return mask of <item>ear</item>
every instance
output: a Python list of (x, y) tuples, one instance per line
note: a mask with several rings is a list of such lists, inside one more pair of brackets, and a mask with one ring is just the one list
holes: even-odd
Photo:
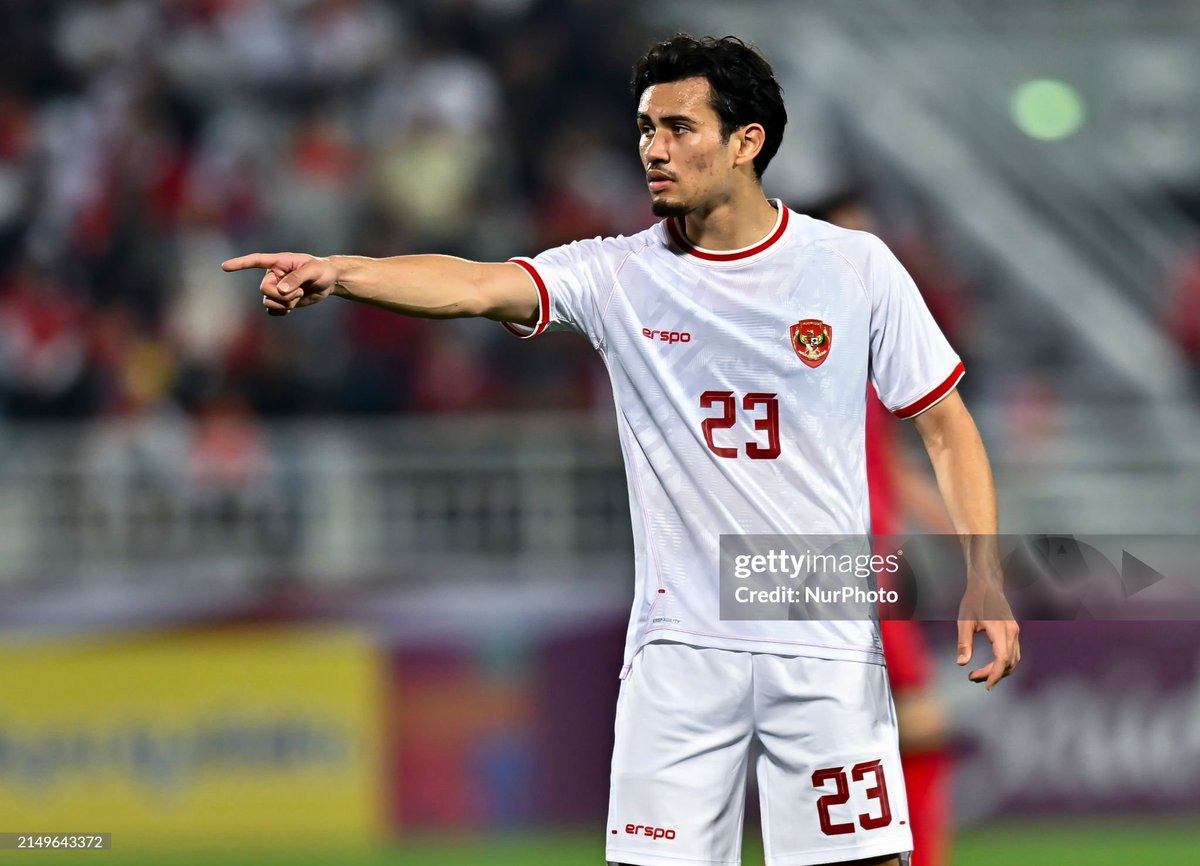
[(737, 148), (735, 154), (735, 165), (741, 165), (752, 164), (754, 159), (762, 149), (765, 141), (765, 128), (759, 123), (750, 123), (735, 132)]

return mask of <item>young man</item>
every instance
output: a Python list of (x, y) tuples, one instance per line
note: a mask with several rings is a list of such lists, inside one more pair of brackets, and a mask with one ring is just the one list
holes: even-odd
[[(640, 152), (655, 213), (665, 221), (634, 236), (583, 241), (506, 263), (477, 263), (435, 255), (374, 259), (278, 254), (247, 255), (224, 263), (225, 270), (266, 269), (260, 288), (268, 312), (282, 316), (334, 294), (417, 317), (491, 317), (522, 337), (561, 327), (581, 333), (601, 353), (611, 375), (629, 483), (636, 557), (635, 595), (618, 703), (607, 848), (609, 861), (630, 864), (733, 864), (739, 861), (744, 777), (751, 743), (757, 743), (765, 845), (772, 866), (844, 862), (897, 863), (911, 847), (890, 696), (874, 621), (722, 621), (718, 608), (718, 539), (721, 534), (866, 534), (869, 530), (863, 435), (867, 375), (893, 413), (917, 419), (956, 529), (965, 536), (996, 533), (996, 505), (990, 470), (977, 430), (954, 390), (963, 369), (901, 267), (877, 239), (808, 219), (763, 196), (760, 177), (777, 150), (786, 120), (781, 91), (765, 59), (736, 38), (697, 40), (681, 34), (650, 49), (633, 70)], [(969, 676), (993, 686), (1019, 662), (1016, 623), (984, 612), (1005, 609), (998, 568), (989, 546), (967, 544), (970, 578), (959, 624), (959, 664), (969, 662), (974, 632), (985, 631), (996, 657)]]

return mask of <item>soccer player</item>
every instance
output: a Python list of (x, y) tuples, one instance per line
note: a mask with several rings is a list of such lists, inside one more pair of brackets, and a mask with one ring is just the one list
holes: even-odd
[[(592, 342), (610, 371), (629, 484), (635, 547), (635, 593), (618, 702), (607, 837), (609, 862), (650, 866), (738, 863), (747, 758), (756, 747), (767, 862), (773, 866), (843, 862), (900, 863), (911, 847), (892, 705), (875, 621), (722, 620), (717, 609), (720, 534), (866, 534), (869, 530), (863, 431), (868, 376), (893, 414), (916, 420), (956, 530), (967, 539), (996, 533), (996, 504), (989, 464), (974, 424), (955, 391), (963, 365), (932, 321), (914, 285), (880, 240), (801, 216), (764, 195), (761, 178), (781, 140), (786, 117), (781, 91), (765, 58), (736, 38), (697, 40), (682, 34), (651, 47), (633, 69), (639, 150), (658, 225), (632, 236), (580, 241), (508, 263), (479, 263), (441, 256), (361, 257), (255, 253), (224, 262), (225, 270), (266, 269), (259, 289), (269, 314), (285, 315), (334, 295), (425, 318), (485, 316), (526, 338), (553, 328), (573, 330)], [(985, 540), (966, 544), (969, 577), (959, 621), (959, 665), (970, 662), (974, 634), (985, 631), (994, 657), (968, 675), (991, 688), (1019, 662), (1018, 630), (1004, 602), (998, 560)]]

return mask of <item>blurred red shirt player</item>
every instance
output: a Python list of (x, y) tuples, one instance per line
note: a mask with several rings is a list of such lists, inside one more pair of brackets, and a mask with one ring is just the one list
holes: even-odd
[[(945, 708), (933, 688), (933, 657), (919, 624), (911, 620), (881, 620), (881, 636), (898, 719), (901, 755), (914, 841), (911, 866), (941, 866), (947, 861), (950, 833), (950, 784), (952, 767), (948, 750), (949, 730)], [(933, 484), (913, 464), (898, 441), (898, 425), (870, 386), (866, 419), (866, 459), (873, 534), (882, 536), (903, 533), (907, 519), (925, 532), (954, 533), (953, 525)], [(800, 209), (807, 214), (847, 229), (878, 232), (873, 215), (854, 191), (847, 191)]]
[[(950, 787), (952, 766), (948, 749), (949, 729), (946, 711), (933, 686), (933, 656), (919, 624), (913, 620), (883, 619), (879, 625), (898, 721), (901, 755), (914, 841), (911, 866), (943, 866), (947, 861), (951, 826)], [(866, 459), (873, 535), (881, 536), (900, 534), (909, 523), (926, 532), (951, 533), (955, 531), (936, 489), (924, 473), (916, 467), (898, 440), (899, 426), (870, 386), (866, 419)], [(850, 189), (799, 210), (843, 228), (877, 233), (876, 219), (855, 191)]]
[[(932, 685), (933, 657), (918, 622), (912, 620), (884, 619), (880, 622), (883, 647), (897, 713), (901, 756), (915, 847), (910, 866), (941, 866), (945, 863), (950, 833), (950, 773), (952, 769), (948, 751), (948, 724), (944, 708)], [(952, 526), (933, 486), (913, 467), (897, 441), (897, 422), (870, 389), (866, 421), (866, 459), (873, 534), (890, 535), (904, 531), (902, 515), (908, 512), (925, 531), (952, 532)]]

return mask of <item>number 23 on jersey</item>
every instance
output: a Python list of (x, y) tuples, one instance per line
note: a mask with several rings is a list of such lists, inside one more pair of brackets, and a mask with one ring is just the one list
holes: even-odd
[(707, 417), (702, 421), (701, 427), (707, 447), (716, 455), (723, 458), (738, 458), (743, 452), (751, 459), (777, 459), (780, 455), (779, 401), (776, 394), (763, 392), (747, 392), (741, 399), (741, 410), (752, 420), (754, 429), (765, 433), (765, 443), (760, 439), (738, 444), (732, 435), (718, 433), (734, 427), (738, 419), (738, 399), (733, 391), (707, 390), (700, 395), (700, 408), (705, 409), (719, 408), (720, 414)]

